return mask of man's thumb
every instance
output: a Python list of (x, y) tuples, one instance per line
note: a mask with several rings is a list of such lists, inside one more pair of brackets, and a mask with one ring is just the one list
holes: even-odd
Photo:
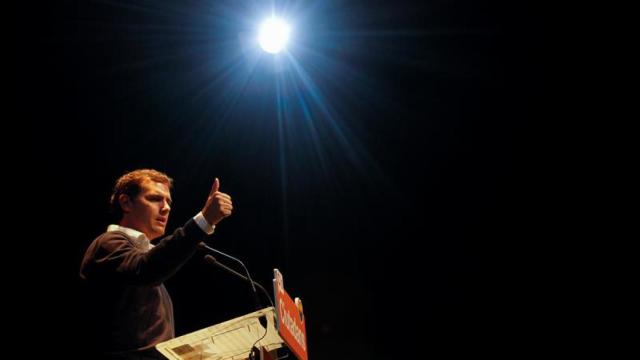
[(216, 177), (214, 181), (212, 192), (214, 193), (218, 191), (219, 191), (220, 183), (219, 179)]

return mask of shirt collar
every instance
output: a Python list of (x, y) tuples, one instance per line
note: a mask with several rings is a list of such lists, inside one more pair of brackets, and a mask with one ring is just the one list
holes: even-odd
[(107, 232), (113, 232), (117, 231), (122, 232), (132, 239), (135, 245), (145, 250), (148, 250), (154, 247), (150, 242), (150, 241), (145, 234), (136, 230), (126, 227), (115, 224), (110, 224), (107, 229)]

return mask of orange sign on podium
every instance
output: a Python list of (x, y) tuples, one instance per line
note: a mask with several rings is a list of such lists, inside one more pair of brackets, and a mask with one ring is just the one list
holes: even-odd
[(302, 301), (296, 297), (294, 302), (284, 288), (283, 277), (278, 269), (274, 269), (274, 281), (275, 302), (277, 325), (278, 332), (289, 348), (299, 360), (308, 360), (307, 342), (305, 325), (305, 321), (302, 304)]

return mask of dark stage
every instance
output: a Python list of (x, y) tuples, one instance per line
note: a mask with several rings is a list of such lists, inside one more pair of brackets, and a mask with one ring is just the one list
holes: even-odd
[[(304, 301), (311, 359), (377, 359), (426, 358), (440, 354), (499, 352), (526, 336), (519, 330), (526, 317), (523, 265), (533, 233), (531, 219), (537, 211), (536, 139), (531, 126), (540, 115), (543, 96), (542, 27), (536, 9), (518, 2), (438, 1), (278, 1), (276, 8), (290, 13), (295, 23), (288, 57), (274, 62), (273, 56), (251, 48), (251, 33), (269, 1), (61, 1), (36, 11), (20, 37), (23, 70), (18, 85), (30, 147), (27, 168), (33, 207), (25, 209), (26, 231), (40, 230), (20, 243), (25, 253), (40, 249), (15, 287), (25, 319), (18, 328), (46, 328), (46, 347), (70, 353), (86, 351), (84, 320), (91, 315), (91, 305), (83, 301), (78, 271), (85, 248), (110, 223), (107, 202), (115, 179), (128, 170), (150, 167), (166, 172), (175, 179), (169, 232), (201, 210), (214, 177), (220, 178), (221, 190), (233, 196), (235, 213), (221, 223), (208, 244), (243, 259), (256, 280), (270, 289), (273, 268), (282, 271), (287, 290)], [(246, 284), (206, 264), (199, 252), (166, 285), (173, 297), (178, 335), (253, 311), (252, 299)]]

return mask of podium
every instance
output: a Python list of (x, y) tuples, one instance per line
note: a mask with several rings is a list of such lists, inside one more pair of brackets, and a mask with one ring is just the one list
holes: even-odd
[[(187, 334), (156, 345), (156, 349), (168, 359), (183, 360), (199, 359), (222, 360), (239, 360), (248, 359), (254, 345), (271, 353), (283, 346), (284, 340), (279, 336), (276, 326), (276, 316), (274, 307), (270, 307)], [(266, 317), (266, 328), (258, 321), (262, 317)], [(272, 355), (273, 360), (278, 357)]]
[[(274, 281), (275, 307), (269, 307), (178, 337), (156, 345), (156, 349), (168, 359), (175, 360), (273, 360), (278, 359), (277, 350), (285, 346), (291, 350), (294, 356), (301, 360), (308, 360), (307, 349), (306, 332), (301, 299), (292, 300), (284, 288), (282, 273), (274, 268)], [(255, 347), (259, 350), (259, 354), (251, 354)]]

